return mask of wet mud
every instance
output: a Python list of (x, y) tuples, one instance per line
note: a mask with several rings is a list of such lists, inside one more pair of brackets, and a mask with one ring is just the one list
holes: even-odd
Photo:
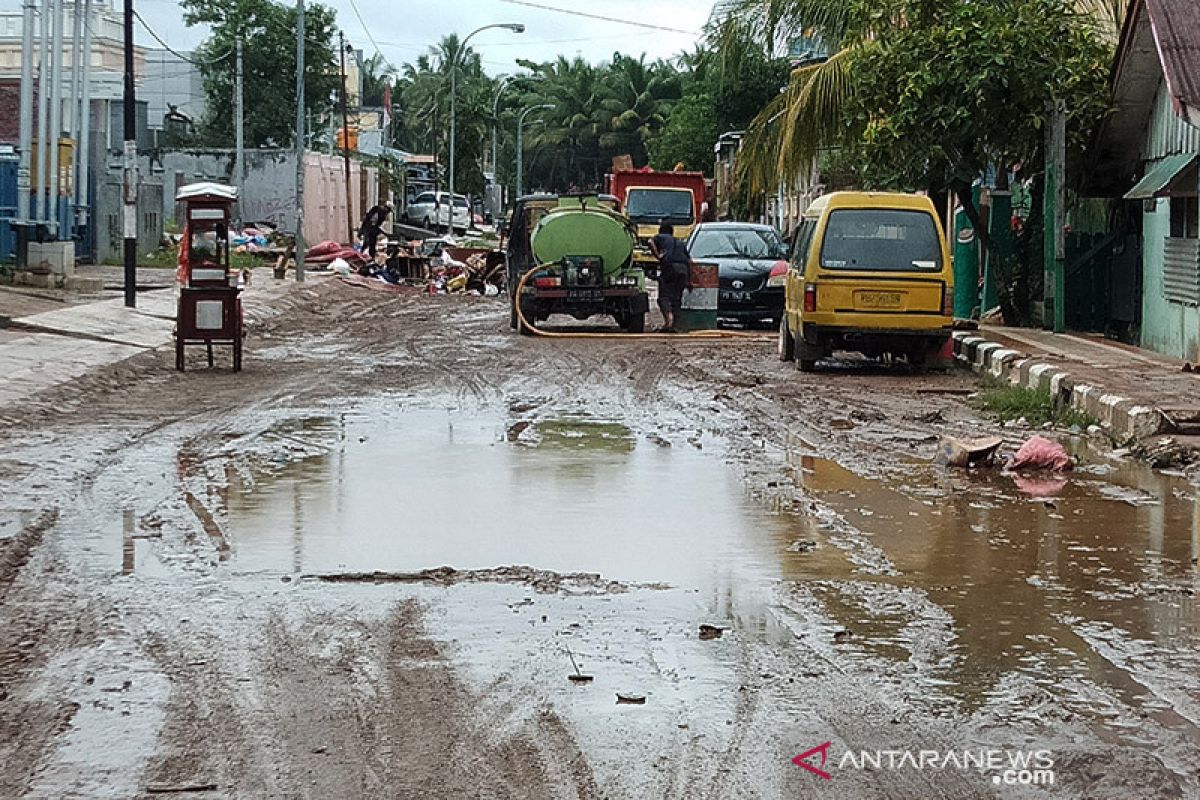
[[(296, 292), (252, 332), (247, 373), (164, 373), (169, 354), (150, 354), (20, 410), (21, 427), (5, 433), (5, 494), (0, 523), (0, 796), (66, 797), (199, 796), (774, 798), (833, 792), (840, 798), (1184, 798), (1200, 794), (1200, 690), (1195, 599), (1200, 528), (1197, 485), (1117, 458), (1103, 442), (1071, 441), (1081, 468), (1056, 477), (990, 470), (948, 471), (931, 463), (939, 435), (1000, 434), (1012, 451), (1027, 434), (983, 421), (967, 400), (975, 380), (963, 373), (925, 376), (847, 362), (821, 375), (798, 375), (763, 346), (533, 341), (505, 334), (503, 309), (491, 302), (384, 296), (333, 284)], [(998, 770), (845, 768), (843, 755), (865, 751), (956, 751), (1051, 752), (1053, 785), (1001, 784)], [(830, 782), (793, 762), (793, 756), (831, 742)]]

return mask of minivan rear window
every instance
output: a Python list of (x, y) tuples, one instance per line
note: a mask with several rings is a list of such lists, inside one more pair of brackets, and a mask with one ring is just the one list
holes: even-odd
[(841, 270), (906, 272), (919, 271), (938, 272), (942, 267), (942, 253), (934, 218), (926, 212), (888, 209), (845, 209), (832, 212), (827, 223), (821, 251), (821, 266), (826, 269)]

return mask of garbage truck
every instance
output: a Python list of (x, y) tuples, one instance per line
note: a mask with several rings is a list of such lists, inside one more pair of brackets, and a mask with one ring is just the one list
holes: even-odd
[[(615, 210), (615, 199), (596, 195), (544, 196), (521, 198), (517, 203), (509, 230), (508, 252), (508, 289), (512, 304), (511, 325), (522, 334), (530, 334), (530, 326), (559, 313), (583, 320), (596, 315), (610, 315), (625, 332), (643, 333), (649, 305), (645, 271), (633, 261), (637, 233), (627, 217)], [(541, 267), (521, 285), (521, 279), (531, 270)], [(529, 325), (520, 323), (521, 315)]]

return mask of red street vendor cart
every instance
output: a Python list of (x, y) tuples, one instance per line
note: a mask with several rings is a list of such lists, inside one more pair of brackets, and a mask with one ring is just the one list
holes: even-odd
[(232, 269), (229, 233), (233, 205), (237, 198), (237, 188), (215, 183), (196, 183), (180, 187), (175, 200), (184, 205), (186, 221), (180, 249), (178, 275), (180, 286), (176, 332), (176, 369), (183, 372), (185, 366), (184, 351), (187, 346), (206, 345), (209, 367), (213, 367), (213, 345), (230, 345), (233, 349), (233, 371), (241, 371), (243, 339), (243, 313), (237, 272)]

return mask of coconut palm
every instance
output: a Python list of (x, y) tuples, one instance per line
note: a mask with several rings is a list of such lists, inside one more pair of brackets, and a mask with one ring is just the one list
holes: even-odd
[(665, 125), (672, 103), (680, 98), (682, 93), (677, 72), (661, 62), (647, 64), (644, 56), (637, 59), (616, 54), (604, 77), (601, 87), (602, 98), (601, 107), (608, 116), (608, 130), (600, 136), (600, 144), (608, 150), (632, 156), (636, 164), (644, 164), (646, 160), (646, 142)]

